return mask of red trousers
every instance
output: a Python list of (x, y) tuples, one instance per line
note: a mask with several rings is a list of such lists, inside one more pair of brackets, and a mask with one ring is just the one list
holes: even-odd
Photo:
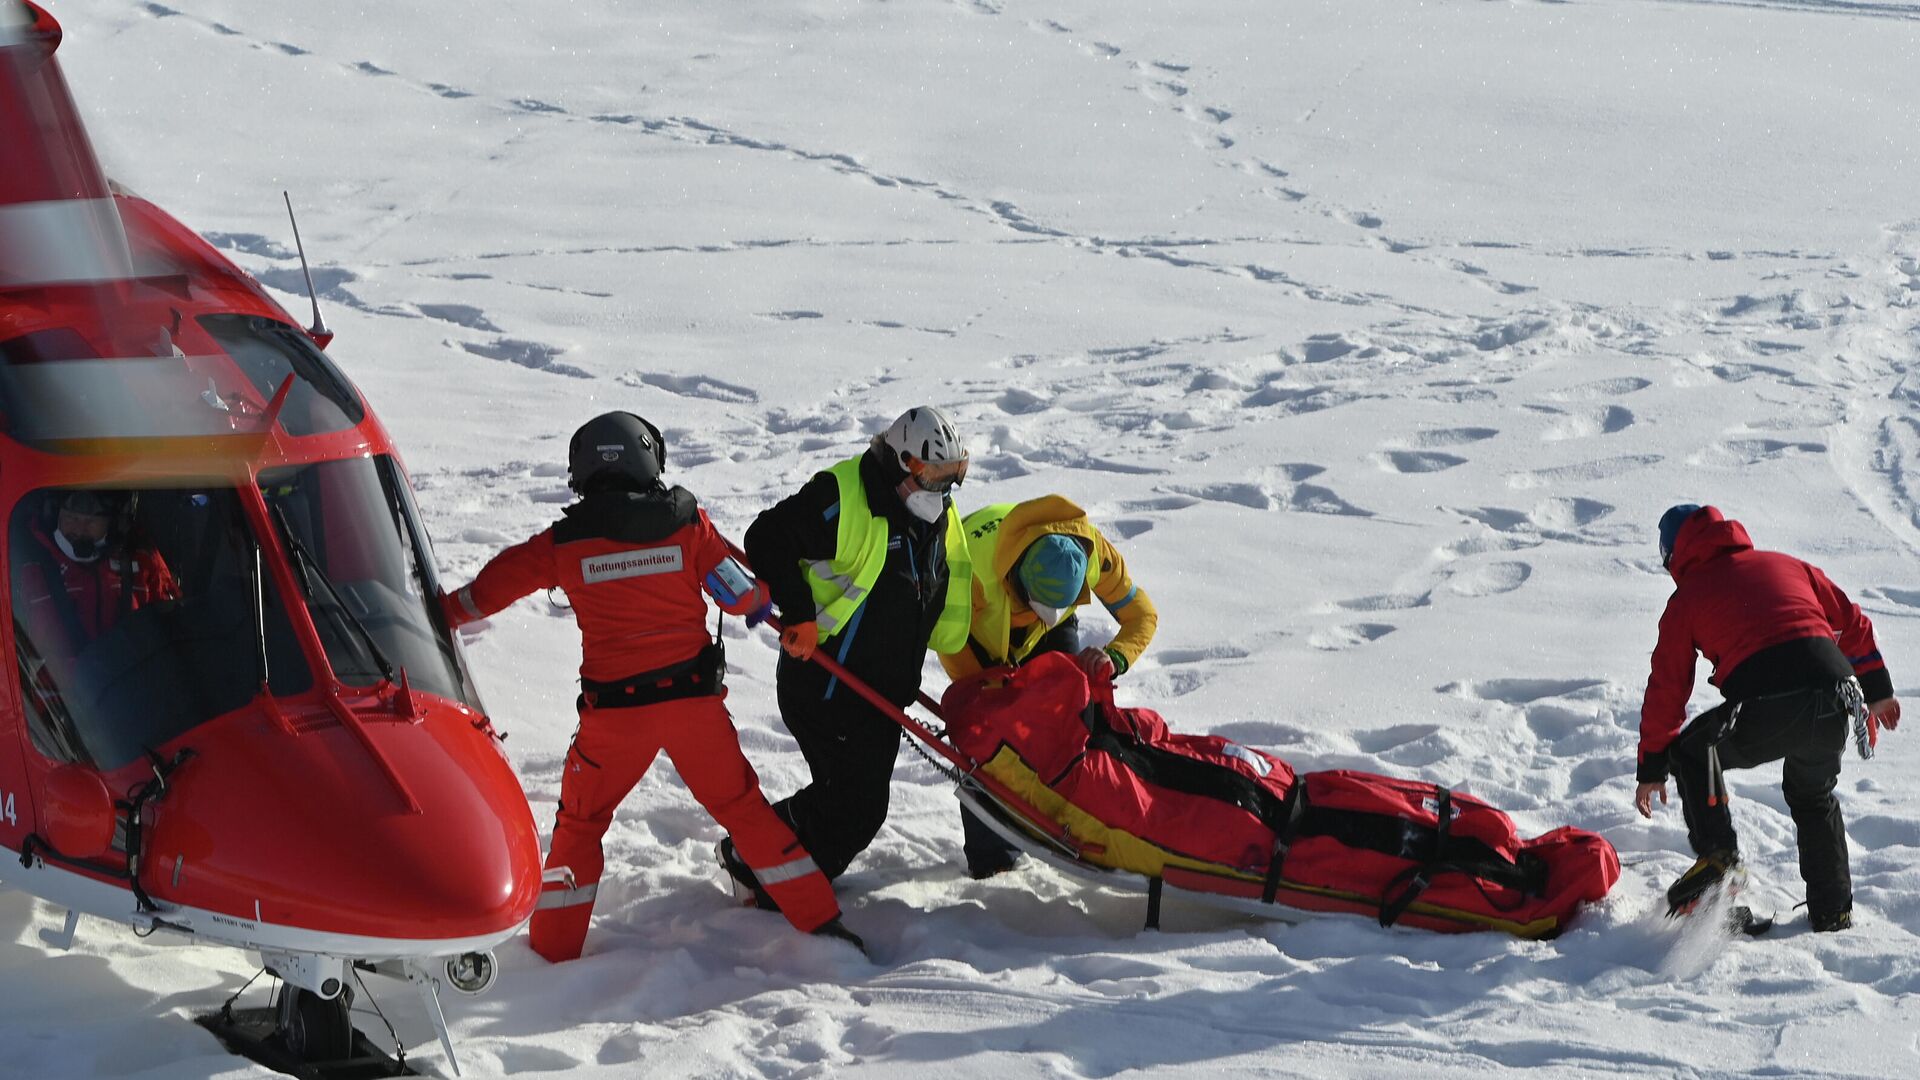
[(546, 868), (567, 867), (572, 872), (573, 888), (546, 890), (531, 923), (531, 946), (546, 959), (557, 962), (580, 956), (603, 866), (601, 841), (619, 804), (638, 783), (661, 751), (665, 751), (692, 795), (732, 837), (737, 851), (796, 928), (808, 933), (840, 915), (830, 883), (762, 794), (756, 774), (740, 749), (737, 735), (721, 695), (693, 697), (633, 708), (583, 709), (579, 728), (565, 761), (559, 809)]

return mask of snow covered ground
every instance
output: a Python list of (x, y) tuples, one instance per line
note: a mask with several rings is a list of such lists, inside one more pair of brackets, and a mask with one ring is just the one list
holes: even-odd
[[(1916, 1076), (1920, 1063), (1920, 730), (1898, 732), (1841, 776), (1858, 890), (1854, 933), (1808, 934), (1776, 766), (1729, 777), (1758, 905), (1784, 917), (1772, 939), (1706, 949), (1661, 919), (1660, 891), (1688, 862), (1677, 804), (1645, 823), (1630, 808), (1640, 688), (1667, 585), (1652, 525), (1671, 502), (1715, 502), (1759, 541), (1817, 561), (1872, 614), (1900, 694), (1920, 709), (1920, 94), (1920, 1), (1033, 0), (702, 2), (69, 0), (60, 57), (112, 173), (193, 224), (304, 311), (278, 192), (291, 190), (338, 338), (332, 350), (402, 444), (446, 574), (458, 580), (556, 515), (572, 428), (607, 407), (642, 411), (668, 432), (671, 470), (731, 533), (913, 403), (949, 407), (975, 455), (963, 507), (1059, 491), (1091, 509), (1162, 609), (1161, 632), (1122, 698), (1316, 768), (1361, 767), (1451, 783), (1511, 810), (1529, 835), (1566, 822), (1604, 832), (1630, 864), (1613, 896), (1555, 942), (1384, 930), (1357, 918), (1283, 926), (1172, 905), (1163, 933), (1142, 933), (1140, 903), (1032, 868), (980, 884), (960, 872), (953, 796), (923, 761), (902, 755), (889, 825), (840, 887), (848, 922), (872, 944), (874, 962), (726, 902), (708, 855), (718, 832), (662, 763), (617, 818), (588, 955), (551, 967), (516, 942), (491, 995), (449, 1003), (467, 1075), (1100, 1078), (1134, 1072), (1187, 1076)], [(67, 954), (40, 945), (57, 912), (0, 894), (0, 1076), (181, 1078), (259, 1076), (194, 1025), (252, 973), (240, 954), (159, 944), (92, 922)], [(535, 596), (491, 621), (468, 655), (545, 827), (570, 729), (576, 640), (566, 613)], [(734, 715), (772, 796), (801, 785), (805, 768), (774, 712), (772, 638), (730, 626)], [(424, 1068), (451, 1075), (408, 993), (383, 998)]]

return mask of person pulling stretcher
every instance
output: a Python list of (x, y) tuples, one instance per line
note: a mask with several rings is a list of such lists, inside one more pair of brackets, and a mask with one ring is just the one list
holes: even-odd
[(555, 526), (493, 557), (471, 584), (443, 598), (445, 614), (454, 627), (483, 618), (538, 589), (563, 588), (582, 632), (580, 723), (565, 759), (559, 809), (546, 867), (571, 871), (571, 885), (545, 893), (530, 929), (532, 949), (555, 963), (580, 956), (603, 866), (601, 842), (618, 806), (664, 749), (693, 797), (724, 827), (782, 915), (798, 930), (860, 942), (843, 926), (831, 885), (799, 840), (767, 803), (725, 707), (724, 655), (705, 625), (706, 595), (753, 625), (771, 611), (768, 589), (745, 573), (690, 492), (661, 483), (665, 448), (657, 428), (635, 414), (610, 411), (580, 427), (571, 442), (569, 486), (581, 497)]

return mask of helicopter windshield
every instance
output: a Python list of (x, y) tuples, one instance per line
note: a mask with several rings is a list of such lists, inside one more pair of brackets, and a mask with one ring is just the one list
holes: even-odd
[(370, 686), (405, 672), (411, 687), (477, 707), (478, 700), (434, 598), (439, 590), (408, 488), (391, 457), (379, 456), (281, 468), (261, 473), (260, 486), (335, 673), (347, 685)]
[(0, 341), (0, 430), (22, 443), (56, 449), (61, 440), (138, 437), (208, 436), (257, 430), (279, 385), (290, 375), (296, 377), (278, 422), (290, 435), (303, 436), (347, 430), (364, 420), (364, 409), (343, 376), (301, 331), (275, 320), (242, 314), (209, 314), (169, 330), (155, 326), (149, 355), (102, 358), (84, 336), (60, 326)]
[(103, 489), (53, 488), (29, 493), (15, 507), (8, 536), (16, 668), (32, 744), (49, 758), (113, 770), (199, 724), (248, 704), (265, 682), (276, 697), (307, 692), (314, 680), (233, 487), (214, 484), (206, 486)]
[(8, 549), (16, 662), (32, 743), (49, 758), (115, 769), (202, 723), (249, 704), (264, 682), (276, 698), (306, 693), (316, 685), (268, 561), (275, 546), (284, 549), (314, 623), (335, 676), (349, 686), (373, 686), (404, 672), (412, 688), (478, 707), (478, 698), (434, 598), (438, 587), (410, 493), (392, 459), (384, 456), (280, 468), (259, 477), (275, 535), (264, 551), (242, 511), (240, 492), (228, 485), (106, 489), (48, 488), (25, 495), (12, 514)]

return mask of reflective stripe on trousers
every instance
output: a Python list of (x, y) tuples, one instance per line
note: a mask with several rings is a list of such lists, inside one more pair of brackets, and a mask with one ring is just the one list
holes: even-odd
[(543, 891), (539, 898), (536, 910), (546, 910), (592, 904), (596, 898), (598, 883), (594, 883), (569, 889), (553, 889)]
[(807, 875), (821, 872), (809, 854), (779, 865), (762, 868), (758, 867), (753, 868), (756, 877), (763, 886), (770, 886), (797, 879)]

